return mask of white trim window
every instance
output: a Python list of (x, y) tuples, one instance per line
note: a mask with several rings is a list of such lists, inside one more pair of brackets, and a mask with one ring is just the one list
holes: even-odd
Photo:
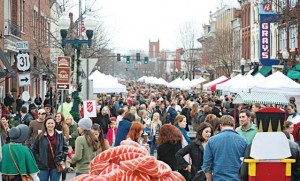
[(290, 7), (295, 7), (298, 1), (299, 0), (290, 0)]
[(286, 50), (287, 46), (287, 42), (286, 39), (287, 41), (286, 36), (287, 38), (286, 34), (286, 30), (285, 28), (281, 28), (279, 31), (279, 49), (282, 50)]
[(292, 51), (294, 49), (299, 47), (297, 47), (298, 43), (298, 38), (297, 40), (298, 34), (298, 26), (296, 25), (291, 25), (289, 28), (289, 46)]
[(281, 10), (285, 8), (286, 6), (286, 0), (280, 0), (280, 8)]

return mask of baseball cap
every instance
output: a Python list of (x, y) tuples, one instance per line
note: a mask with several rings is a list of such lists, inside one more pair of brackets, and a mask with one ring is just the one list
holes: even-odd
[(41, 114), (46, 113), (45, 109), (39, 109), (38, 112), (38, 114)]

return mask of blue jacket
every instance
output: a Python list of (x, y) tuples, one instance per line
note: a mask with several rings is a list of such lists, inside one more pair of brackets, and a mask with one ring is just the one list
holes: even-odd
[(170, 107), (169, 108), (167, 112), (167, 122), (173, 124), (174, 124), (174, 121), (177, 115), (177, 112), (174, 108)]
[(125, 140), (132, 124), (131, 122), (125, 119), (123, 119), (123, 120), (119, 122), (118, 131), (116, 136), (115, 145), (115, 146), (119, 146), (121, 141)]
[(216, 181), (230, 180), (231, 181), (239, 181), (239, 177), (238, 175), (241, 164), (240, 158), (244, 156), (244, 153), (247, 147), (248, 143), (245, 138), (244, 138), (234, 131), (230, 129), (225, 129), (209, 139), (204, 150), (204, 155), (203, 164), (202, 168), (205, 173), (213, 173), (213, 180)]

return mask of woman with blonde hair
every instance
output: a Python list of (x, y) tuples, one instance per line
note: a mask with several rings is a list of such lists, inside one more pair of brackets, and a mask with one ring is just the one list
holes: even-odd
[(69, 134), (69, 146), (71, 146), (73, 151), (74, 149), (75, 151), (75, 141), (78, 136), (79, 136), (77, 128), (78, 128), (78, 127), (77, 123), (73, 120), (73, 117), (67, 117), (65, 120), (66, 125), (68, 126)]
[(162, 125), (162, 123), (160, 119), (160, 114), (157, 112), (153, 114), (153, 117), (150, 124), (150, 135), (152, 139), (151, 143), (150, 154), (153, 155), (154, 155), (154, 150), (157, 150), (156, 141), (159, 131)]
[(191, 123), (194, 131), (196, 131), (196, 130), (200, 123), (199, 110), (200, 112), (199, 105), (198, 103), (194, 103), (192, 106), (190, 115), (191, 117)]

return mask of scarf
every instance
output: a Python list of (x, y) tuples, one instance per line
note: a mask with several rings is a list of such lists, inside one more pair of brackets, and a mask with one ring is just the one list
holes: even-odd
[(188, 137), (187, 132), (184, 128), (182, 128), (177, 125), (176, 127), (180, 130), (182, 134), (188, 143), (191, 142), (191, 139)]

